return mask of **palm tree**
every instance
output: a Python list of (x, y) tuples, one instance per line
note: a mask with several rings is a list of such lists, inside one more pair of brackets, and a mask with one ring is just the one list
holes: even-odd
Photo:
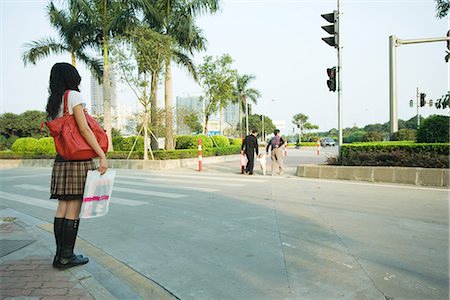
[(54, 38), (48, 37), (25, 44), (26, 50), (22, 57), (25, 66), (28, 63), (35, 64), (40, 60), (53, 54), (59, 54), (67, 52), (71, 54), (72, 65), (76, 67), (76, 59), (80, 60), (93, 70), (95, 74), (99, 79), (102, 75), (102, 66), (100, 61), (92, 58), (86, 54), (86, 49), (89, 48), (92, 37), (92, 29), (88, 23), (82, 17), (80, 7), (73, 5), (69, 5), (68, 11), (57, 9), (52, 2), (46, 8), (50, 21), (51, 25), (57, 29), (60, 37), (60, 41), (55, 40)]
[(144, 1), (123, 1), (101, 0), (71, 0), (68, 2), (81, 8), (82, 15), (94, 30), (95, 34), (91, 44), (99, 50), (103, 56), (103, 94), (104, 126), (109, 139), (109, 151), (113, 150), (112, 140), (111, 111), (111, 101), (109, 51), (111, 40), (116, 36), (124, 33), (128, 30), (136, 26), (138, 20), (136, 16), (139, 11), (137, 5)]
[[(164, 83), (166, 127), (166, 131), (165, 146), (166, 150), (174, 149), (173, 136), (173, 113), (172, 108), (173, 104), (172, 87), (172, 77), (171, 62), (173, 61), (179, 65), (187, 69), (196, 81), (197, 78), (194, 65), (190, 56), (195, 51), (200, 51), (205, 49), (205, 40), (200, 29), (195, 24), (195, 18), (202, 13), (218, 11), (219, 5), (219, 0), (195, 0), (191, 1), (171, 0), (153, 0), (150, 13), (154, 13), (145, 19), (154, 30), (170, 37), (172, 41), (171, 45), (172, 53), (165, 61), (165, 78)], [(158, 13), (155, 15), (155, 8)]]
[(246, 125), (246, 135), (250, 134), (249, 133), (248, 112), (248, 99), (252, 101), (255, 104), (257, 104), (257, 99), (261, 97), (260, 91), (249, 87), (250, 82), (257, 78), (253, 75), (241, 75), (243, 76), (238, 75), (236, 82), (235, 97), (234, 101), (240, 103), (239, 106), (240, 133), (242, 139), (242, 110), (245, 109)]

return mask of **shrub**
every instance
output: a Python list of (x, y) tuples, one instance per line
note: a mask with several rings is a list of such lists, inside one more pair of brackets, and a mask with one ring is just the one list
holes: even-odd
[(36, 148), (37, 148), (38, 140), (35, 138), (28, 137), (26, 138), (20, 138), (15, 141), (11, 148), (12, 151), (19, 154), (29, 152), (35, 152)]
[(383, 141), (384, 137), (384, 134), (380, 132), (376, 131), (372, 131), (370, 132), (366, 132), (363, 136), (362, 138), (364, 142), (370, 142)]
[(11, 148), (14, 143), (19, 137), (13, 135), (9, 137), (8, 138), (2, 135), (0, 135), (0, 150), (6, 150), (11, 149)]
[(228, 147), (230, 144), (229, 139), (224, 136), (220, 135), (215, 135), (210, 138), (214, 141), (213, 142), (214, 147)]
[(449, 142), (449, 117), (440, 115), (432, 115), (423, 121), (420, 126), (417, 133), (417, 142), (422, 143), (445, 143)]
[(113, 149), (116, 151), (124, 151), (124, 138), (121, 136), (117, 136), (112, 138)]
[(414, 167), (437, 168), (447, 168), (450, 162), (449, 157), (449, 143), (421, 144), (417, 144), (410, 142), (387, 142), (385, 143), (368, 143), (360, 144), (342, 145), (340, 161), (342, 165), (355, 166), (395, 166)]
[(230, 145), (242, 145), (242, 139), (240, 138), (231, 138), (229, 139)]
[(349, 135), (344, 137), (343, 140), (344, 143), (350, 143), (361, 142), (363, 141), (363, 137), (365, 133), (364, 131), (357, 131)]
[(45, 154), (54, 155), (56, 154), (56, 151), (54, 143), (54, 139), (51, 137), (46, 137), (38, 140), (38, 141), (35, 153), (39, 155)]
[(392, 139), (394, 141), (415, 141), (416, 139), (416, 130), (412, 129), (400, 129), (400, 130), (394, 133)]
[(202, 148), (204, 149), (213, 147), (213, 143), (211, 138), (207, 136), (203, 135), (188, 136), (186, 135), (179, 135), (181, 136), (176, 136), (175, 145), (175, 149), (197, 149), (198, 147), (198, 139), (202, 139)]

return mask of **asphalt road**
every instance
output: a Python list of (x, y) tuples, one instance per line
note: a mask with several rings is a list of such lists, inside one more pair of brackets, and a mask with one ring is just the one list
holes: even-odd
[[(201, 173), (188, 168), (177, 170), (152, 172), (139, 170), (118, 170), (109, 214), (103, 218), (82, 220), (79, 235), (85, 240), (163, 286), (181, 299), (422, 299), (449, 299), (449, 189), (355, 182), (303, 179), (288, 174), (284, 176), (240, 175), (237, 162), (206, 166)], [(11, 208), (50, 222), (54, 215), (55, 202), (48, 199), (49, 168), (0, 169), (0, 209)], [(288, 151), (286, 162), (313, 159), (311, 153)]]

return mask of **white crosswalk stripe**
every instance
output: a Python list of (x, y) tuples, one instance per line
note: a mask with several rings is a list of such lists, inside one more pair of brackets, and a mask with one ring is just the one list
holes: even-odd
[[(189, 190), (205, 192), (213, 192), (218, 191), (217, 189), (205, 188), (201, 187), (185, 186), (178, 186), (163, 184), (158, 184), (146, 182), (125, 181), (123, 180), (115, 180), (115, 184), (136, 185), (134, 186), (150, 187), (161, 188), (174, 189)], [(114, 192), (114, 188), (113, 186), (113, 190)]]
[(187, 195), (181, 194), (170, 193), (162, 192), (151, 191), (135, 189), (118, 187), (113, 187), (113, 191), (129, 193), (134, 194), (138, 194), (151, 196), (155, 196), (167, 198), (174, 198), (172, 199), (187, 197)]
[(11, 201), (23, 203), (29, 205), (46, 208), (48, 209), (55, 210), (57, 206), (57, 205), (56, 201), (44, 200), (38, 198), (26, 196), (18, 194), (3, 192), (0, 191), (0, 198)]
[(148, 182), (158, 181), (161, 182), (185, 183), (190, 185), (194, 184), (201, 185), (207, 185), (233, 187), (241, 187), (245, 184), (233, 183), (215, 182), (211, 182), (203, 181), (199, 179), (197, 179), (197, 181), (190, 180), (176, 179), (176, 177), (170, 178), (143, 177), (133, 176), (125, 176), (121, 175), (117, 176), (116, 174), (116, 178), (133, 179), (137, 179), (144, 180)]
[[(148, 176), (144, 178), (151, 179), (163, 177), (168, 177), (177, 179), (180, 178), (190, 179), (194, 179), (199, 182), (204, 180), (209, 181), (233, 181), (242, 183), (243, 181), (247, 182), (258, 183), (263, 183), (268, 180), (253, 178), (248, 178), (252, 176), (237, 176), (233, 177), (217, 176), (211, 176), (210, 174), (200, 175), (201, 174), (195, 175), (170, 174), (156, 173), (152, 173)], [(143, 179), (143, 175), (140, 177), (134, 176), (118, 175), (119, 177), (124, 178), (128, 178)]]

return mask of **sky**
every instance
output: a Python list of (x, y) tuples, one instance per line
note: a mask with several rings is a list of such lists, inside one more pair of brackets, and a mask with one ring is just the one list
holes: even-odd
[[(221, 11), (212, 15), (198, 17), (197, 23), (208, 40), (206, 52), (195, 53), (194, 60), (199, 65), (205, 55), (220, 56), (226, 53), (231, 55), (234, 60), (233, 66), (239, 74), (253, 74), (256, 78), (250, 86), (259, 90), (262, 96), (254, 107), (254, 112), (267, 115), (273, 120), (284, 120), (288, 126), (281, 133), (293, 133), (292, 116), (298, 113), (307, 114), (311, 123), (319, 126), (319, 131), (327, 131), (338, 126), (337, 93), (329, 92), (326, 84), (327, 76), (326, 69), (337, 65), (336, 51), (320, 39), (329, 35), (320, 27), (328, 24), (320, 15), (337, 10), (337, 0), (331, 1), (222, 0)], [(401, 39), (444, 37), (450, 27), (449, 18), (437, 19), (434, 0), (386, 1), (342, 0), (341, 38), (342, 58), (343, 127), (348, 127), (387, 122), (389, 117), (389, 36), (394, 35)], [(58, 38), (58, 34), (50, 25), (44, 9), (49, 1), (31, 0), (0, 0), (0, 113), (10, 112), (19, 113), (33, 109), (44, 111), (47, 99), (49, 73), (53, 64), (61, 61), (70, 62), (70, 54), (47, 57), (34, 65), (24, 66), (21, 58), (27, 43), (46, 37)], [(450, 64), (444, 62), (446, 42), (401, 45), (397, 50), (398, 96), (398, 118), (406, 120), (416, 115), (416, 107), (409, 107), (409, 99), (416, 100), (416, 87), (427, 95), (426, 99), (437, 99), (450, 90), (449, 84)], [(177, 96), (197, 96), (202, 94), (201, 87), (188, 76), (187, 72), (174, 66), (173, 71), (173, 89), (174, 101)], [(77, 66), (83, 79), (80, 88), (86, 99), (90, 99), (90, 73), (80, 62)], [(134, 95), (121, 84), (117, 92), (119, 104), (136, 106)], [(426, 117), (433, 114), (448, 114), (448, 111), (427, 106), (420, 108), (420, 114)], [(158, 95), (162, 103), (163, 92)]]

